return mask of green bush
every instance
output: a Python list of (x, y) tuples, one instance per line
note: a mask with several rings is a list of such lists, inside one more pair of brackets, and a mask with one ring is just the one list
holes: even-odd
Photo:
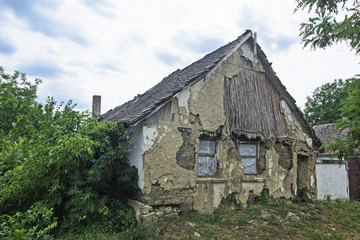
[[(3, 225), (12, 231), (24, 229), (27, 237), (31, 228), (44, 229), (56, 222), (62, 231), (79, 231), (99, 222), (112, 222), (103, 230), (110, 231), (121, 231), (135, 223), (134, 212), (122, 201), (137, 191), (137, 169), (130, 165), (124, 154), (130, 151), (132, 142), (131, 134), (125, 126), (110, 122), (99, 122), (86, 114), (74, 110), (75, 105), (70, 101), (66, 104), (58, 104), (50, 97), (45, 104), (36, 102), (36, 89), (40, 81), (36, 81), (34, 85), (27, 81), (24, 75), (17, 73), (12, 76), (5, 74), (0, 67), (0, 108), (9, 111), (9, 118), (6, 124), (2, 122), (6, 115), (0, 115), (0, 121), (4, 126), (0, 132), (0, 213)], [(30, 217), (27, 211), (34, 211), (40, 208), (42, 213), (48, 211), (53, 213), (51, 223), (24, 220)], [(10, 219), (10, 215), (13, 223), (5, 223), (5, 219)]]
[(41, 205), (41, 203), (37, 203), (25, 212), (18, 212), (12, 216), (5, 214), (0, 216), (0, 239), (36, 239), (51, 238), (50, 233), (52, 229), (56, 228), (57, 224), (57, 219), (53, 215), (53, 209), (49, 209)]

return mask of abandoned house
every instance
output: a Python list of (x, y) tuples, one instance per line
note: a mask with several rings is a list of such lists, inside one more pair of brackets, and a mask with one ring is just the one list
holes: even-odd
[(294, 199), (299, 193), (309, 198), (316, 198), (317, 193), (315, 168), (316, 160), (314, 133), (291, 97), (274, 72), (264, 53), (256, 42), (256, 35), (248, 30), (240, 37), (181, 70), (172, 73), (151, 89), (120, 106), (100, 116), (101, 121), (111, 121), (125, 123), (133, 129), (134, 137), (134, 149), (128, 156), (131, 163), (138, 168), (139, 179), (138, 186), (142, 190), (136, 200), (130, 202), (136, 209), (138, 218), (144, 220), (167, 214), (174, 214), (182, 210), (193, 210), (203, 213), (210, 213), (222, 203), (231, 202), (245, 206), (266, 191), (273, 198)]

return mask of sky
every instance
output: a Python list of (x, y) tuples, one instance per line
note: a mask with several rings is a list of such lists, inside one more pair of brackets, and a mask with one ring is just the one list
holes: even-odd
[(306, 98), (315, 88), (339, 78), (346, 79), (360, 73), (360, 57), (354, 53), (345, 42), (323, 50), (314, 51), (303, 47), (300, 42), (299, 31), (300, 24), (308, 19), (307, 11), (299, 11), (294, 14), (295, 0), (255, 0), (251, 1), (239, 0), (64, 0), (0, 0), (0, 64), (8, 74), (17, 70), (25, 73), (30, 81), (40, 77), (43, 81), (38, 90), (39, 101), (44, 102), (49, 95), (59, 102), (66, 102), (71, 99), (77, 104), (77, 109), (84, 110), (91, 109), (92, 95), (102, 95), (102, 114), (142, 93), (143, 93), (174, 71), (185, 67), (220, 47), (234, 40), (248, 29), (257, 32), (257, 41), (267, 56), (275, 72), (295, 100), (300, 109), (304, 109)]

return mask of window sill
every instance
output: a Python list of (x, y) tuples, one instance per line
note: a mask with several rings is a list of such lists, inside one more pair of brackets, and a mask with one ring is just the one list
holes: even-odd
[(208, 177), (204, 177), (206, 178), (201, 178), (195, 179), (197, 180), (194, 182), (199, 183), (201, 184), (202, 183), (227, 183), (228, 181), (228, 180), (224, 178), (220, 178), (210, 177), (212, 178)]
[(258, 183), (262, 183), (266, 181), (265, 180), (264, 178), (260, 178), (253, 175), (254, 176), (244, 176), (244, 179), (243, 177), (242, 182)]

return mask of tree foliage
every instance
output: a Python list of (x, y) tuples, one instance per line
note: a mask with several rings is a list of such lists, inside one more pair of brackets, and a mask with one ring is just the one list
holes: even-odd
[(20, 119), (25, 117), (30, 110), (36, 105), (36, 94), (37, 88), (41, 81), (40, 79), (35, 79), (35, 83), (32, 83), (26, 80), (26, 75), (17, 71), (12, 75), (4, 73), (3, 67), (0, 67), (0, 130), (0, 134), (8, 132), (13, 128), (12, 125), (14, 123), (18, 120), (21, 121)]
[(348, 97), (351, 92), (351, 82), (355, 79), (349, 79), (344, 81), (340, 79), (332, 81), (334, 82), (327, 83), (315, 89), (311, 96), (308, 96), (305, 105), (304, 111), (306, 120), (312, 125), (317, 125), (321, 124), (334, 123), (342, 118), (341, 107), (340, 102), (344, 100)]
[[(316, 16), (310, 17), (308, 23), (301, 23), (300, 34), (305, 47), (309, 45), (312, 49), (325, 48), (335, 43), (344, 41), (350, 44), (351, 49), (355, 50), (356, 54), (360, 53), (360, 5), (358, 0), (296, 0), (297, 4), (295, 11), (308, 9), (309, 13), (313, 11)], [(346, 159), (359, 155), (360, 123), (360, 92), (359, 90), (360, 82), (359, 78), (355, 78), (348, 89), (352, 92), (341, 102), (337, 100), (338, 96), (337, 91), (332, 102), (323, 102), (308, 98), (308, 107), (311, 114), (307, 116), (312, 122), (323, 123), (319, 118), (324, 118), (327, 122), (330, 118), (321, 110), (328, 108), (327, 113), (330, 113), (339, 118), (336, 102), (341, 106), (340, 111), (341, 120), (338, 120), (338, 127), (340, 131), (348, 131), (346, 140), (336, 140), (335, 142), (326, 144), (327, 150), (336, 152), (335, 156)], [(325, 96), (331, 96), (331, 91), (323, 89), (313, 94), (321, 94), (324, 92), (329, 93)], [(334, 89), (331, 84), (327, 86), (332, 90)], [(319, 114), (315, 112), (320, 110)], [(330, 108), (326, 105), (329, 104)]]
[(0, 170), (0, 222), (1, 226), (0, 237), (7, 237), (16, 230), (20, 234), (22, 230), (28, 238), (36, 238), (48, 233), (56, 227), (68, 231), (78, 230), (98, 223), (105, 224), (104, 230), (122, 230), (128, 226), (135, 223), (133, 211), (124, 204), (123, 199), (137, 191), (137, 169), (130, 165), (124, 154), (131, 149), (131, 134), (125, 126), (109, 122), (99, 122), (86, 114), (74, 110), (75, 105), (70, 101), (66, 104), (57, 105), (54, 99), (49, 98), (45, 104), (36, 102), (36, 90), (40, 80), (33, 83), (27, 80), (25, 75), (17, 72), (12, 75), (7, 74), (0, 68)]
[(300, 29), (300, 35), (305, 47), (309, 45), (314, 49), (319, 48), (324, 48), (338, 42), (344, 41), (350, 44), (350, 47), (356, 51), (356, 53), (360, 53), (360, 5), (358, 0), (296, 0), (297, 4), (295, 11), (307, 9), (310, 12), (315, 12), (315, 17), (310, 17), (307, 23), (302, 23)]
[(334, 142), (328, 143), (325, 145), (327, 150), (330, 151), (335, 152), (334, 156), (338, 157), (340, 159), (344, 159), (348, 160), (354, 157), (359, 157), (360, 143), (360, 78), (356, 78), (352, 83), (352, 90), (350, 94), (341, 104), (341, 113), (343, 117), (337, 125), (340, 131), (348, 130), (346, 140), (340, 140), (338, 139)]

